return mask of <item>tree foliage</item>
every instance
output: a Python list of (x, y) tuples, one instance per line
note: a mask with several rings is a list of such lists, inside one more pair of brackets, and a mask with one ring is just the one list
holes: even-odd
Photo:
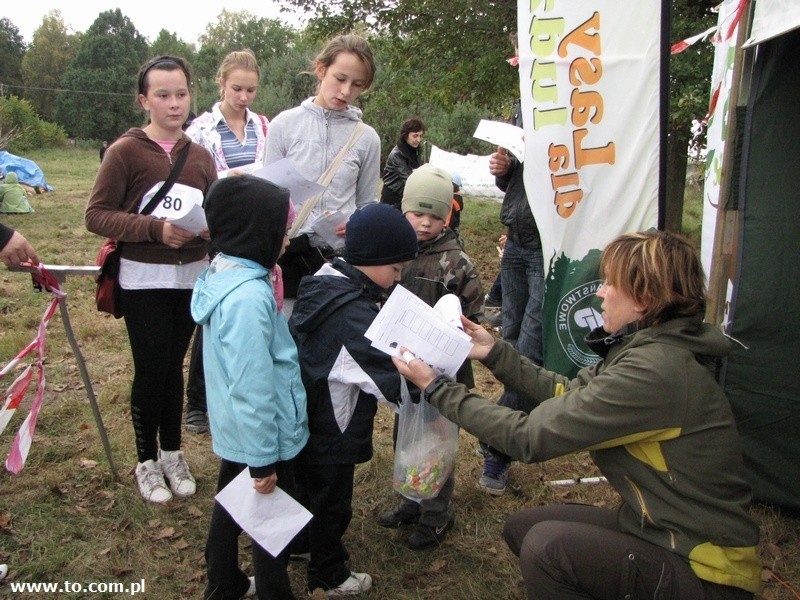
[(18, 28), (7, 18), (0, 18), (0, 84), (4, 84), (8, 86), (20, 86), (22, 82), (21, 69), (22, 59), (25, 52), (25, 45)]
[(180, 39), (175, 32), (170, 32), (165, 29), (161, 29), (157, 37), (151, 44), (149, 52), (151, 56), (160, 56), (165, 55), (182, 57), (193, 64), (196, 54), (195, 46)]
[(56, 119), (73, 136), (91, 139), (113, 139), (133, 125), (142, 123), (141, 111), (136, 102), (135, 80), (140, 65), (148, 58), (149, 48), (145, 39), (136, 29), (129, 18), (123, 15), (119, 8), (101, 13), (86, 32), (79, 48), (62, 81), (65, 92), (60, 95), (56, 109)]
[(11, 153), (22, 154), (34, 148), (61, 145), (66, 141), (66, 133), (62, 128), (55, 124), (44, 121), (37, 115), (30, 103), (15, 96), (0, 97), (0, 139), (6, 140), (8, 149)]
[[(263, 63), (274, 57), (284, 54), (292, 47), (296, 34), (292, 28), (279, 20), (257, 17), (246, 11), (230, 11), (223, 9), (215, 21), (209, 23), (204, 34), (199, 37), (203, 48), (213, 48), (220, 60), (230, 51), (246, 49), (252, 50), (259, 62)], [(219, 63), (213, 64), (213, 70), (199, 56), (197, 68), (202, 71), (203, 76), (212, 77)]]
[(25, 54), (22, 63), (22, 74), (25, 87), (24, 94), (41, 117), (53, 121), (56, 101), (61, 80), (73, 58), (80, 41), (80, 36), (69, 33), (59, 10), (53, 10), (44, 17), (40, 26), (34, 31), (32, 43)]
[[(687, 151), (692, 119), (701, 119), (707, 113), (710, 91), (710, 82), (713, 66), (713, 47), (707, 43), (699, 43), (670, 58), (670, 101), (667, 130), (668, 130), (666, 187), (666, 205), (665, 224), (667, 229), (680, 231), (688, 156)], [(676, 42), (708, 29), (716, 22), (717, 17), (712, 11), (715, 3), (708, 0), (672, 0), (670, 42)]]

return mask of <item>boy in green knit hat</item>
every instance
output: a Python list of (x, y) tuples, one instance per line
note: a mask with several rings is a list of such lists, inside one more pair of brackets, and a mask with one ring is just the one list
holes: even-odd
[[(414, 229), (419, 247), (419, 254), (403, 271), (400, 284), (432, 306), (445, 294), (454, 294), (459, 298), (463, 314), (475, 322), (482, 322), (483, 291), (477, 270), (463, 249), (455, 232), (445, 225), (452, 207), (453, 187), (451, 174), (439, 167), (424, 165), (413, 172), (407, 180), (401, 205), (404, 215)], [(381, 526), (392, 527), (409, 524), (417, 525), (407, 541), (411, 549), (418, 550), (439, 546), (454, 523), (454, 514), (451, 500), (456, 476), (452, 473), (437, 496), (418, 503), (403, 497), (397, 507), (379, 518)], [(459, 370), (456, 380), (470, 387), (474, 385), (471, 363), (467, 360)], [(397, 419), (395, 419), (395, 439), (397, 434)]]

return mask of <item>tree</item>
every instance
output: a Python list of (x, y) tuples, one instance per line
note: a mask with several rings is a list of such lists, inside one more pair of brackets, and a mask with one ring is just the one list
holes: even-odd
[(25, 87), (25, 95), (39, 115), (46, 120), (53, 120), (56, 101), (61, 81), (76, 51), (80, 37), (74, 34), (69, 34), (60, 12), (54, 9), (44, 17), (41, 24), (33, 34), (33, 40), (22, 61), (22, 75)]
[[(203, 47), (214, 47), (222, 57), (230, 51), (246, 49), (252, 50), (258, 60), (262, 63), (287, 52), (294, 42), (296, 33), (292, 28), (279, 20), (256, 17), (247, 11), (234, 12), (223, 9), (215, 21), (209, 23), (204, 34), (200, 36), (200, 42)], [(212, 74), (205, 69), (210, 69), (210, 65), (198, 65), (206, 77)], [(214, 64), (214, 73), (219, 65)]]
[[(21, 86), (22, 82), (21, 68), (22, 60), (25, 50), (25, 45), (18, 28), (7, 18), (3, 16), (0, 20), (0, 96), (12, 93), (19, 95), (19, 90), (14, 88)], [(3, 86), (11, 86), (12, 90), (5, 90)]]
[(311, 61), (319, 50), (318, 43), (306, 35), (298, 34), (292, 46), (283, 53), (261, 63), (261, 92), (257, 95), (253, 109), (272, 118), (280, 112), (298, 105), (301, 101), (315, 93), (317, 79), (310, 71)]
[(135, 81), (140, 65), (148, 58), (149, 50), (146, 39), (138, 32), (128, 17), (124, 16), (118, 8), (101, 13), (85, 33), (80, 46), (62, 81), (63, 92), (58, 99), (56, 110), (56, 120), (73, 136), (90, 139), (114, 139), (130, 127), (142, 122), (141, 110), (136, 101)]
[[(665, 227), (678, 232), (681, 228), (688, 156), (687, 150), (690, 137), (691, 119), (700, 118), (707, 114), (714, 52), (711, 44), (695, 44), (687, 50), (670, 58), (670, 102), (668, 124)], [(701, 0), (672, 0), (672, 9), (670, 42), (676, 42), (708, 29), (716, 22), (716, 16), (711, 12), (717, 1)]]
[(193, 66), (196, 53), (195, 45), (183, 41), (176, 34), (165, 29), (161, 29), (156, 39), (150, 46), (150, 54), (152, 57), (166, 55), (182, 57), (189, 61)]

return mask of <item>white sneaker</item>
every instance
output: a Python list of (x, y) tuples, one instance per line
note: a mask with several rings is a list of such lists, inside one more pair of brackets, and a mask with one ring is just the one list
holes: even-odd
[(367, 591), (371, 588), (372, 583), (372, 579), (370, 575), (366, 573), (359, 573), (351, 572), (350, 577), (337, 587), (326, 591), (327, 597), (339, 597), (357, 595)]
[(254, 577), (249, 577), (249, 588), (241, 598), (243, 599), (256, 597), (256, 586)]
[(5, 578), (8, 573), (8, 568), (7, 564), (0, 564), (0, 581), (1, 581)]
[(196, 490), (196, 483), (185, 460), (183, 451), (178, 450), (174, 451), (165, 451), (159, 450), (159, 464), (169, 484), (172, 491), (176, 496), (185, 497), (195, 494)]
[(135, 472), (139, 490), (144, 499), (150, 502), (157, 503), (164, 503), (172, 499), (172, 494), (166, 485), (163, 473), (158, 463), (152, 460), (148, 460), (142, 463), (138, 463)]

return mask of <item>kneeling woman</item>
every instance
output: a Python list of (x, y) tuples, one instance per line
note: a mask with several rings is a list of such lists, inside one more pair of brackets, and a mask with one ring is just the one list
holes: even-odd
[(529, 415), (491, 403), (454, 382), (438, 376), (421, 360), (394, 361), (399, 371), (426, 392), (424, 397), (455, 423), (514, 458), (531, 463), (586, 450), (623, 500), (617, 510), (574, 504), (530, 508), (508, 517), (503, 534), (511, 550), (518, 556), (529, 599), (597, 598), (751, 599), (760, 586), (760, 563), (757, 553), (759, 529), (746, 511), (752, 494), (743, 477), (743, 463), (736, 426), (727, 400), (713, 375), (713, 362), (727, 354), (729, 343), (720, 331), (702, 321), (705, 307), (704, 275), (695, 248), (681, 235), (654, 231), (623, 235), (609, 244), (601, 258), (603, 325), (587, 335), (587, 344), (601, 356), (600, 363), (582, 370), (572, 380), (537, 366), (478, 325), (462, 320), (474, 344), (469, 358), (478, 359), (507, 387), (529, 399), (535, 407)]

